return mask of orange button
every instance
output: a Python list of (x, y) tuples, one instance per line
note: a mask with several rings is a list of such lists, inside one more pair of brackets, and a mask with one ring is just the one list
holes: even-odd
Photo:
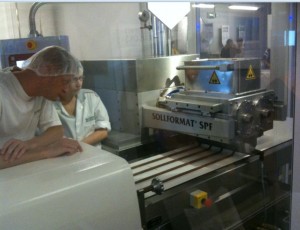
[(33, 50), (36, 49), (37, 45), (35, 41), (33, 40), (29, 40), (28, 42), (27, 40), (26, 46), (29, 50)]

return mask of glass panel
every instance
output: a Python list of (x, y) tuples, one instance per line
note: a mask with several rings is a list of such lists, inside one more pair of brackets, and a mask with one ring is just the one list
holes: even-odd
[[(286, 3), (255, 3), (250, 6), (258, 6), (257, 11), (232, 10), (229, 3), (214, 3), (214, 8), (205, 9), (191, 6), (191, 12), (172, 29), (167, 27), (153, 14), (145, 9), (149, 14), (149, 20), (142, 22), (142, 43), (144, 52), (143, 57), (132, 60), (83, 61), (87, 74), (95, 80), (88, 87), (98, 87), (98, 92), (106, 103), (112, 121), (113, 131), (105, 142), (102, 147), (127, 159), (132, 167), (141, 206), (142, 221), (145, 228), (154, 229), (290, 229), (291, 183), (294, 97), (292, 92), (295, 76), (295, 49), (296, 13), (294, 4)], [(220, 56), (229, 38), (233, 41), (233, 47), (227, 52), (229, 56)], [(165, 189), (162, 195), (155, 195), (159, 190), (161, 183)], [(250, 5), (244, 3), (234, 3), (240, 6)]]
[[(132, 173), (128, 182), (137, 194), (142, 227), (149, 230), (156, 229), (204, 230), (213, 229), (293, 229), (291, 219), (292, 188), (298, 188), (292, 184), (293, 172), (293, 160), (297, 159), (293, 153), (296, 141), (294, 137), (294, 111), (300, 110), (295, 106), (296, 80), (296, 65), (299, 61), (299, 47), (296, 53), (298, 27), (296, 23), (297, 14), (296, 3), (263, 2), (245, 3), (217, 2), (202, 4), (193, 1), (172, 27), (160, 20), (165, 13), (172, 14), (167, 2), (160, 16), (151, 11), (147, 2), (113, 3), (52, 3), (47, 12), (47, 17), (40, 17), (37, 28), (46, 33), (62, 31), (66, 35), (0, 40), (1, 68), (16, 64), (34, 53), (27, 48), (33, 45), (45, 46), (54, 44), (63, 46), (77, 55), (84, 68), (83, 88), (94, 90), (100, 97), (108, 112), (112, 129), (106, 139), (102, 141), (102, 150), (119, 156), (127, 161)], [(29, 3), (1, 3), (1, 7), (19, 10), (29, 8)], [(4, 36), (15, 33), (19, 19), (11, 19), (12, 29)], [(11, 14), (6, 12), (2, 19), (13, 18)], [(93, 168), (92, 158), (90, 169), (102, 167), (100, 163)], [(24, 29), (18, 28), (19, 38)], [(16, 48), (9, 51), (5, 46)], [(45, 24), (42, 18), (49, 18)], [(20, 45), (28, 45), (21, 50)]]
[[(152, 129), (156, 142), (153, 155), (142, 162), (149, 162), (149, 167), (139, 164), (139, 160), (134, 160), (133, 169), (138, 189), (151, 185), (159, 187), (159, 182), (149, 179), (158, 178), (164, 185), (166, 190), (161, 196), (141, 190), (139, 201), (145, 206), (143, 220), (148, 229), (291, 229), (291, 188), (293, 149), (293, 111), (294, 107), (293, 88), (295, 76), (295, 49), (296, 13), (294, 4), (286, 3), (254, 3), (249, 6), (257, 6), (256, 11), (234, 10), (230, 9), (231, 3), (214, 3), (214, 8), (198, 8), (196, 2), (192, 8), (193, 16), (187, 15), (188, 27), (195, 26), (193, 33), (186, 33), (187, 37), (196, 36), (196, 53), (200, 54), (198, 59), (182, 60), (178, 69), (184, 71), (184, 86), (174, 84), (172, 90), (168, 89), (152, 104), (142, 105), (143, 125)], [(185, 49), (178, 48), (181, 44), (177, 38), (179, 25), (171, 33), (174, 47), (181, 51), (172, 55), (195, 53), (187, 51), (191, 40), (185, 39)], [(233, 42), (226, 55), (222, 55), (222, 50), (227, 48), (228, 38)], [(209, 155), (215, 157), (230, 154), (229, 158), (212, 159)], [(234, 3), (240, 6), (250, 5), (245, 3)], [(197, 146), (193, 146), (196, 139)], [(158, 156), (163, 158), (157, 161)], [(192, 23), (189, 17), (193, 17)]]

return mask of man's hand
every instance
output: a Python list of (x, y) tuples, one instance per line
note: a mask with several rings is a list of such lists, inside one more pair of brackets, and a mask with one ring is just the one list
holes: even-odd
[[(61, 138), (61, 139), (43, 148), (46, 150), (41, 152), (44, 152), (44, 157), (46, 158), (50, 158), (62, 155), (64, 154), (71, 155), (77, 152), (82, 152), (82, 148), (79, 143), (78, 141), (72, 139), (66, 138)], [(30, 146), (28, 142), (15, 139), (11, 139), (5, 143), (0, 151), (0, 155), (1, 155), (3, 160), (6, 161), (12, 162), (19, 158), (27, 151), (31, 150)]]
[(64, 155), (70, 155), (74, 154), (78, 152), (82, 152), (83, 150), (78, 141), (71, 139), (65, 138), (61, 138), (61, 139), (49, 145), (38, 148), (31, 149), (27, 151), (26, 152), (22, 157), (17, 158), (13, 160), (4, 160), (4, 157), (0, 157), (0, 169), (6, 168), (26, 163), (40, 160), (48, 158), (52, 158), (57, 157)]
[(8, 141), (3, 145), (1, 151), (0, 149), (0, 153), (5, 161), (13, 161), (21, 157), (26, 151), (30, 149), (28, 142), (16, 139), (12, 139)]
[(45, 150), (44, 157), (47, 158), (51, 158), (63, 155), (72, 155), (78, 152), (82, 152), (83, 150), (78, 141), (72, 139), (66, 138), (61, 138), (60, 140), (46, 147), (46, 152)]

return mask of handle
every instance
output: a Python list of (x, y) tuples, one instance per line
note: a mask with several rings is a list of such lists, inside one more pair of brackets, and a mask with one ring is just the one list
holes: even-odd
[(199, 66), (200, 65), (184, 66), (186, 65), (176, 67), (177, 70), (217, 70), (225, 72), (228, 71), (233, 71), (234, 69), (234, 65), (232, 64), (221, 64), (223, 65), (215, 66), (210, 66), (206, 65), (205, 67), (205, 65)]

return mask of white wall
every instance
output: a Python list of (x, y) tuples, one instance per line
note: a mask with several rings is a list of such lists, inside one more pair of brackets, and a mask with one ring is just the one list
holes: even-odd
[[(70, 46), (71, 52), (81, 60), (117, 59), (124, 58), (140, 58), (152, 56), (151, 50), (153, 45), (151, 40), (152, 32), (146, 29), (142, 30), (139, 28), (143, 25), (138, 18), (138, 13), (143, 9), (147, 9), (147, 4), (135, 2), (124, 3), (120, 2), (116, 3), (93, 2), (87, 3), (78, 2), (68, 3), (56, 2), (45, 3), (38, 8), (35, 19), (37, 31), (45, 36), (68, 35), (70, 42)], [(1, 26), (0, 39), (17, 38), (24, 38), (29, 36), (29, 13), (33, 2), (0, 2), (0, 12)], [(196, 53), (196, 38), (194, 25), (190, 19), (194, 19), (193, 12), (190, 12), (188, 18), (190, 24), (187, 37), (188, 41), (185, 50), (188, 49), (188, 53)]]
[[(0, 27), (1, 28), (0, 35), (0, 39), (24, 38), (28, 36), (30, 31), (29, 28), (29, 15), (30, 9), (33, 3), (23, 2), (0, 2), (0, 18), (1, 22)], [(53, 4), (45, 4), (37, 11), (36, 16), (36, 24), (37, 30), (45, 35), (45, 36), (50, 35), (55, 35), (56, 31), (54, 27), (53, 18)]]
[(82, 60), (93, 60), (117, 58), (134, 58), (141, 57), (142, 52), (141, 41), (141, 37), (140, 22), (138, 18), (139, 7), (139, 3), (67, 3), (65, 4), (56, 4), (56, 20), (55, 24), (58, 34), (68, 35), (70, 39), (70, 43), (71, 51)]
[(14, 8), (15, 3), (8, 3), (0, 2), (0, 22), (1, 20), (0, 27), (0, 39), (5, 39), (14, 38), (14, 32), (12, 16), (11, 11), (12, 13), (11, 7)]
[[(140, 21), (138, 20), (139, 3), (55, 3), (53, 2), (42, 5), (37, 11), (36, 16), (36, 30), (46, 36), (66, 35), (69, 36), (71, 52), (81, 60), (92, 60), (122, 58), (137, 58), (142, 56)], [(0, 39), (28, 37), (29, 31), (29, 14), (32, 3), (23, 2), (19, 3), (0, 2), (0, 18), (1, 22), (0, 27)]]

